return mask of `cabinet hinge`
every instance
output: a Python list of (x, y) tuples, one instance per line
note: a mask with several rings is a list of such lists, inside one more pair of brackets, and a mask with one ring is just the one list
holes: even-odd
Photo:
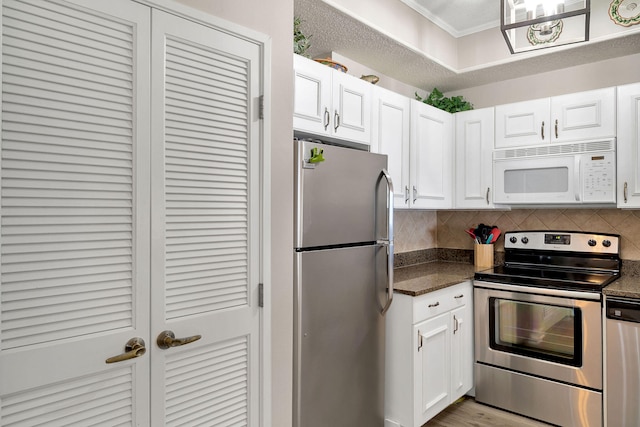
[(258, 306), (260, 307), (264, 307), (264, 287), (263, 283), (259, 283), (258, 296)]
[(423, 338), (421, 333), (418, 329), (418, 351), (420, 351), (423, 345)]
[(263, 120), (264, 118), (264, 95), (260, 95), (259, 98), (259, 119)]

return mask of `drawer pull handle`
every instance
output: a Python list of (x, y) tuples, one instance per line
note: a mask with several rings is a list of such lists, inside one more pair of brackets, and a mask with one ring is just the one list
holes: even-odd
[(462, 294), (454, 296), (454, 298), (459, 299), (459, 298), (463, 298), (464, 296), (465, 295)]
[(428, 306), (429, 308), (436, 307), (440, 305), (439, 302), (434, 302), (436, 303), (430, 304)]

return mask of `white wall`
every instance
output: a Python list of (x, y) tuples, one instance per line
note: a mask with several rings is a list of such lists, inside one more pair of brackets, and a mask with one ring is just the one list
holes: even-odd
[(509, 103), (583, 91), (637, 82), (640, 81), (640, 53), (622, 57), (571, 67), (534, 75), (461, 90), (445, 94), (448, 96), (461, 95), (473, 104), (475, 109)]
[(374, 2), (361, 0), (321, 0), (346, 14), (354, 17), (383, 34), (387, 35), (418, 52), (422, 53), (431, 58), (454, 69), (458, 68), (457, 42), (455, 38), (408, 6), (398, 0), (378, 0)]
[(293, 161), (292, 124), (293, 112), (293, 67), (292, 50), (293, 0), (272, 0), (266, 1), (244, 0), (178, 0), (179, 2), (267, 35), (272, 39), (271, 75), (272, 103), (265, 107), (270, 109), (272, 119), (271, 128), (271, 164), (272, 210), (271, 237), (272, 241), (271, 256), (272, 286), (271, 290), (272, 308), (272, 391), (271, 426), (276, 427), (286, 427), (292, 425), (292, 351), (293, 333), (292, 329), (293, 309)]

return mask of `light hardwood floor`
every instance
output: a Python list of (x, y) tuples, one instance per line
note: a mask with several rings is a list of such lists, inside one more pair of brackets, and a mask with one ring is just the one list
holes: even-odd
[(473, 398), (466, 397), (451, 405), (438, 415), (422, 426), (425, 427), (549, 427), (548, 424), (533, 420), (491, 407), (477, 403)]

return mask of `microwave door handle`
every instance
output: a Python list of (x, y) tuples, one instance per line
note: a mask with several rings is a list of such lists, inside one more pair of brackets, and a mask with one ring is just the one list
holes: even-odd
[(580, 195), (582, 186), (581, 173), (581, 160), (580, 156), (576, 156), (574, 166), (574, 180), (573, 180), (575, 188), (574, 187), (575, 200), (579, 202), (581, 198)]

